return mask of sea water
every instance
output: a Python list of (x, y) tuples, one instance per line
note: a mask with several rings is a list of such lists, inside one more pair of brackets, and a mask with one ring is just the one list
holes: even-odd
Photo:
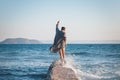
[[(49, 67), (52, 62), (52, 61), (60, 59), (59, 58), (59, 54), (57, 53), (50, 53), (49, 50), (51, 44), (10, 44), (6, 45), (8, 44), (2, 45), (1, 43), (0, 48), (0, 80), (46, 80), (47, 72)], [(120, 44), (68, 44), (66, 48), (66, 55), (67, 67), (72, 66), (76, 72), (76, 73), (80, 80), (120, 80)]]

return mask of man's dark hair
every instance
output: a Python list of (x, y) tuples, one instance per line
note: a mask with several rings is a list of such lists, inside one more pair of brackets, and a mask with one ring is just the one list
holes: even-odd
[(65, 30), (65, 27), (62, 27), (61, 30)]

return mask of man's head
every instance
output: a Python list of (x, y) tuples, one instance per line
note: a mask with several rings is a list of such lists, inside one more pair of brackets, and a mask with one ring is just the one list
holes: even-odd
[(61, 27), (61, 31), (67, 29), (65, 27)]

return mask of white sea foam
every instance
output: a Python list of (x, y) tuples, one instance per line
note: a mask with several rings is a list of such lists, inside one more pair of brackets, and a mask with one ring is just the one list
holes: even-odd
[[(74, 67), (75, 63), (74, 65), (74, 59), (72, 59), (72, 55), (70, 58), (70, 56), (66, 58), (66, 64), (63, 66), (66, 67), (70, 68), (77, 74), (79, 73), (77, 71)], [(79, 80), (83, 80), (82, 79), (77, 75)]]
[(101, 77), (96, 75), (85, 72), (81, 71), (82, 70), (77, 69), (78, 76), (80, 76), (81, 80), (97, 80), (101, 79)]
[[(73, 69), (77, 75), (79, 79), (80, 80), (102, 80), (103, 78), (106, 79), (111, 78), (111, 76), (101, 76), (96, 74), (85, 72), (81, 70), (80, 69), (80, 68), (81, 67), (79, 63), (79, 70), (78, 68), (78, 64), (76, 64), (73, 57), (69, 55), (66, 59), (66, 61), (67, 63), (63, 66), (68, 67), (69, 67)], [(99, 70), (99, 69), (98, 68), (98, 70)], [(100, 68), (100, 70), (101, 70), (101, 69)]]
[(49, 63), (35, 62), (17, 62), (19, 63), (13, 62), (5, 62), (7, 63), (3, 62), (0, 62), (0, 67), (3, 66), (5, 66), (2, 68), (7, 68), (5, 67), (10, 68), (14, 68), (12, 67), (17, 68), (31, 67), (45, 67), (51, 65)]

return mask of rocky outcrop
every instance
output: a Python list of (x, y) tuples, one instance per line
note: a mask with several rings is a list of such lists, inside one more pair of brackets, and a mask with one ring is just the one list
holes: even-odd
[(64, 66), (61, 62), (60, 60), (58, 61), (54, 61), (50, 66), (48, 72), (47, 79), (50, 80), (78, 80), (78, 79), (75, 72), (72, 68)]

